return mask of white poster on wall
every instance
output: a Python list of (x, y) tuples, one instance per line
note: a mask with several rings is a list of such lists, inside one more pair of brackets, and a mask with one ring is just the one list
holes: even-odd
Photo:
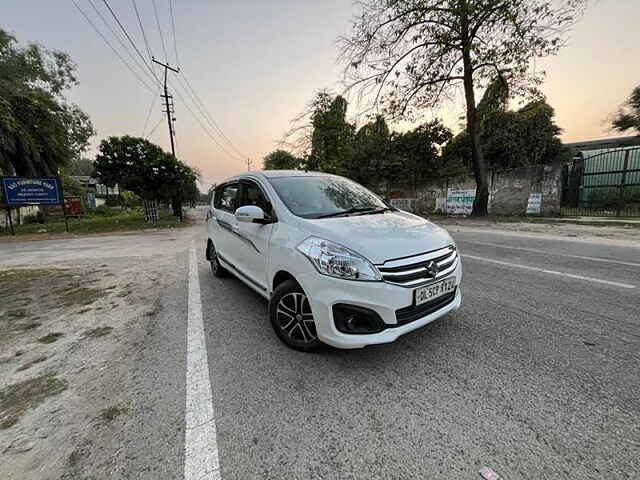
[(528, 215), (536, 215), (541, 214), (542, 210), (542, 193), (531, 193), (529, 197), (528, 202), (526, 213)]
[(471, 214), (476, 193), (476, 189), (461, 189), (449, 188), (447, 194), (446, 208), (447, 214), (454, 215), (469, 215)]

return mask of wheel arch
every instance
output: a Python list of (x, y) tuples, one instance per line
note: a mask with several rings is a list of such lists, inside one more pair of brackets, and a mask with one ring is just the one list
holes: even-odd
[(299, 284), (298, 280), (289, 272), (285, 270), (278, 270), (274, 276), (271, 286), (272, 288), (272, 292), (281, 284), (288, 280), (292, 280)]

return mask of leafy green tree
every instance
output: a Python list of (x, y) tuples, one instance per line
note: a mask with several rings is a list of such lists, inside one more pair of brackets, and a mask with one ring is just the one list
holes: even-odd
[(289, 152), (281, 149), (279, 149), (266, 155), (263, 160), (263, 170), (289, 170), (300, 169), (302, 162), (302, 160)]
[(65, 169), (66, 173), (72, 176), (89, 176), (93, 174), (94, 168), (93, 160), (85, 158), (75, 158), (70, 161), (68, 166)]
[(95, 132), (88, 116), (75, 105), (68, 103), (64, 97), (63, 92), (77, 83), (74, 74), (75, 66), (67, 55), (61, 52), (48, 50), (36, 44), (19, 47), (14, 37), (0, 28), (0, 171), (26, 176), (43, 175), (57, 175), (60, 169), (87, 149), (89, 139)]
[(353, 151), (353, 145), (354, 127), (346, 119), (348, 103), (342, 96), (338, 95), (328, 104), (322, 101), (312, 115), (312, 124), (313, 128), (311, 140), (311, 150), (307, 162), (307, 168), (311, 170), (317, 170), (330, 173), (343, 173), (343, 167), (350, 161)]
[(171, 202), (176, 216), (181, 216), (181, 206), (184, 201), (196, 201), (199, 194), (196, 181), (199, 177), (199, 173), (164, 151), (158, 146), (142, 138), (125, 136), (123, 137), (110, 137), (102, 141), (94, 165), (95, 169), (94, 176), (101, 179), (102, 183), (110, 187), (118, 185), (122, 189), (131, 191), (145, 200), (157, 200)]
[[(488, 167), (494, 169), (508, 169), (529, 165), (548, 164), (566, 154), (559, 136), (561, 130), (554, 122), (555, 111), (544, 99), (532, 101), (517, 111), (508, 110), (509, 90), (503, 78), (498, 77), (488, 87), (478, 106), (478, 121), (480, 128), (480, 142)], [(446, 161), (451, 162), (459, 159), (468, 166), (472, 166), (472, 155), (469, 135), (465, 130), (454, 138), (445, 148), (443, 154)]]
[(455, 95), (458, 88), (465, 93), (467, 133), (471, 149), (472, 164), (477, 186), (477, 193), (473, 208), (473, 215), (486, 215), (489, 195), (486, 163), (482, 152), (475, 91), (484, 87), (499, 73), (520, 94), (535, 94), (542, 80), (542, 72), (531, 70), (530, 65), (534, 59), (556, 54), (563, 44), (563, 36), (581, 12), (587, 0), (366, 0), (360, 3), (363, 12), (355, 18), (351, 37), (342, 39), (342, 58), (346, 66), (347, 82), (351, 88), (357, 88), (362, 96), (371, 96), (375, 105), (381, 105), (382, 113), (389, 118), (413, 118), (425, 107), (437, 107), (443, 98)]
[(626, 132), (633, 129), (640, 136), (640, 86), (633, 89), (633, 91), (623, 106), (615, 116), (612, 125), (614, 129), (622, 132)]
[(390, 149), (391, 143), (391, 136), (389, 128), (385, 120), (382, 116), (378, 115), (375, 120), (362, 126), (355, 135), (353, 142), (353, 154), (346, 164), (344, 170), (346, 175), (362, 184), (369, 185), (379, 181), (384, 177), (384, 170), (389, 162)]
[(405, 133), (397, 133), (392, 136), (392, 146), (394, 169), (387, 169), (386, 174), (388, 178), (394, 178), (398, 181), (410, 181), (414, 188), (420, 183), (430, 178), (443, 176), (446, 172), (440, 153), (442, 146), (451, 140), (453, 133), (438, 120), (434, 120)]

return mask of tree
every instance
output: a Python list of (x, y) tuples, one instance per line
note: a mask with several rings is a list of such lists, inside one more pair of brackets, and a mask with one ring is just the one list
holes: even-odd
[(77, 159), (72, 159), (66, 169), (67, 173), (72, 176), (91, 176), (94, 170), (94, 164), (91, 159), (83, 158), (75, 158)]
[(290, 170), (299, 169), (303, 161), (289, 152), (281, 149), (279, 149), (266, 155), (263, 160), (263, 170)]
[(196, 201), (199, 193), (196, 182), (200, 173), (179, 161), (172, 155), (165, 152), (158, 146), (142, 138), (126, 136), (123, 137), (110, 137), (102, 141), (99, 148), (99, 152), (94, 163), (95, 169), (94, 176), (100, 178), (103, 184), (112, 187), (119, 185), (120, 189), (129, 190), (146, 200), (157, 200), (171, 202), (173, 206), (174, 215), (181, 216), (181, 206), (183, 201)]
[[(556, 160), (565, 152), (558, 134), (562, 131), (554, 122), (555, 111), (543, 98), (529, 103), (517, 111), (508, 110), (509, 90), (504, 80), (498, 77), (488, 87), (478, 106), (478, 119), (480, 143), (488, 167), (494, 169), (509, 169), (528, 165), (547, 164)], [(445, 160), (461, 159), (467, 166), (472, 166), (471, 144), (466, 130), (453, 139), (444, 149)]]
[(472, 215), (487, 215), (488, 193), (487, 168), (481, 148), (475, 90), (485, 87), (498, 73), (519, 94), (536, 94), (544, 73), (531, 71), (530, 64), (533, 59), (556, 54), (562, 46), (565, 33), (581, 12), (586, 0), (368, 0), (363, 3), (363, 14), (354, 22), (352, 36), (342, 39), (342, 58), (346, 65), (346, 79), (350, 88), (357, 87), (362, 95), (372, 95), (373, 103), (382, 107), (383, 114), (392, 118), (413, 118), (421, 108), (436, 107), (443, 98), (454, 94), (457, 88), (462, 87), (465, 95), (467, 132), (471, 148), (473, 170), (476, 178), (477, 190)]
[(391, 143), (391, 136), (389, 128), (385, 120), (382, 116), (378, 116), (372, 121), (362, 126), (357, 132), (353, 141), (353, 154), (351, 158), (351, 162), (345, 165), (344, 170), (346, 175), (362, 184), (369, 185), (383, 178), (384, 178), (384, 170), (389, 162), (390, 149)]
[(309, 170), (317, 170), (330, 173), (343, 173), (342, 168), (344, 164), (349, 162), (352, 154), (354, 127), (346, 121), (346, 115), (348, 103), (342, 96), (338, 95), (328, 105), (324, 103), (313, 112), (312, 119), (313, 129), (311, 139), (311, 150), (306, 163)]
[(451, 140), (453, 133), (438, 120), (434, 120), (405, 133), (393, 135), (391, 149), (399, 167), (393, 172), (389, 171), (387, 174), (389, 178), (401, 178), (406, 181), (410, 181), (414, 189), (420, 183), (427, 179), (444, 175), (445, 173), (440, 151), (443, 145)]
[(626, 132), (629, 130), (635, 130), (638, 135), (640, 135), (640, 86), (637, 86), (633, 91), (622, 107), (614, 117), (612, 125), (614, 129), (620, 132)]
[(61, 52), (47, 50), (36, 44), (18, 48), (14, 37), (0, 29), (0, 170), (25, 176), (46, 175), (57, 175), (63, 166), (86, 150), (89, 139), (95, 132), (88, 116), (75, 105), (67, 103), (62, 93), (77, 83), (74, 74), (75, 66), (67, 55)]

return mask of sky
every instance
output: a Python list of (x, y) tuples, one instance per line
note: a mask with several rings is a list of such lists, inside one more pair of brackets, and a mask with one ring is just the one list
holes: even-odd
[[(173, 0), (177, 50), (182, 80), (169, 76), (175, 100), (177, 158), (200, 170), (203, 188), (247, 169), (247, 157), (251, 160), (253, 170), (261, 167), (263, 156), (274, 150), (293, 117), (300, 112), (318, 89), (327, 88), (339, 93), (342, 68), (338, 61), (337, 37), (348, 34), (358, 9), (350, 0)], [(169, 151), (169, 139), (157, 88), (151, 93), (121, 62), (76, 9), (72, 0), (2, 0), (0, 7), (0, 27), (13, 33), (20, 42), (37, 42), (51, 49), (66, 51), (76, 63), (79, 83), (66, 96), (90, 115), (97, 132), (87, 156), (93, 156), (101, 139), (114, 135), (143, 135), (148, 111), (147, 134), (157, 125), (149, 139)], [(618, 136), (606, 122), (640, 81), (640, 30), (636, 29), (640, 11), (639, 0), (592, 0), (587, 12), (570, 34), (567, 45), (558, 56), (539, 61), (537, 67), (548, 71), (542, 91), (556, 111), (556, 121), (563, 130), (562, 139), (567, 142)], [(151, 53), (159, 59), (168, 58), (170, 65), (177, 65), (168, 0), (136, 0)], [(147, 53), (131, 0), (107, 0), (142, 54)], [(92, 1), (116, 31), (120, 33), (103, 0), (75, 0), (129, 64), (134, 64), (91, 7)], [(464, 112), (460, 101), (428, 114), (441, 116), (453, 131), (459, 130), (458, 117)], [(184, 81), (191, 86), (227, 139), (217, 134), (189, 98)], [(164, 48), (152, 6), (155, 2), (165, 44)]]

